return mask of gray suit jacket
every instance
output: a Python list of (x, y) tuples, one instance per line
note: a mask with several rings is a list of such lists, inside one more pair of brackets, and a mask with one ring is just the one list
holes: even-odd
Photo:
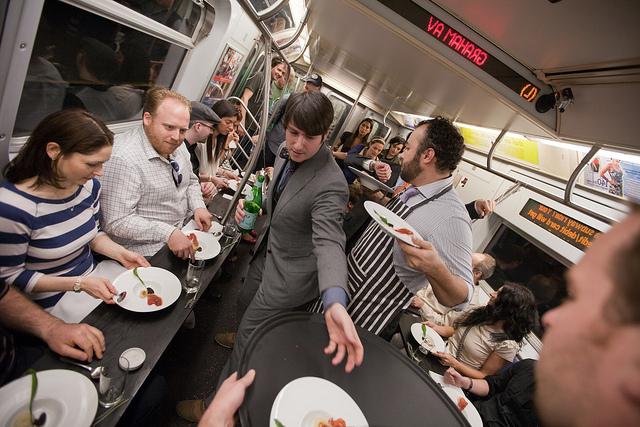
[[(256, 247), (262, 249), (266, 244), (266, 255), (261, 284), (262, 291), (268, 304), (273, 307), (286, 308), (296, 308), (316, 298), (327, 288), (341, 286), (348, 294), (345, 249), (345, 237), (342, 227), (343, 218), (348, 198), (348, 188), (343, 175), (333, 158), (329, 148), (323, 145), (315, 156), (299, 165), (289, 180), (274, 210), (273, 205), (273, 194), (277, 180), (286, 161), (277, 156), (274, 168), (274, 180), (267, 193), (265, 206), (268, 224), (267, 231), (259, 237)], [(278, 155), (285, 146), (284, 142), (279, 148)]]

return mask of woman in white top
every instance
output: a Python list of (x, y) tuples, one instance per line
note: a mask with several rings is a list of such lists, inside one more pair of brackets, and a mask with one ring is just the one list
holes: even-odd
[(238, 141), (238, 134), (234, 131), (234, 127), (238, 119), (238, 112), (232, 103), (226, 100), (220, 100), (212, 106), (213, 111), (220, 117), (220, 123), (215, 125), (206, 143), (197, 145), (196, 154), (200, 163), (200, 170), (199, 177), (201, 182), (213, 182), (219, 190), (228, 188), (228, 179), (239, 179), (236, 174), (228, 170), (223, 169), (219, 167), (224, 161), (226, 153), (230, 150), (232, 145)]
[(535, 304), (535, 298), (531, 291), (523, 286), (513, 283), (505, 283), (497, 292), (493, 292), (486, 306), (471, 309), (454, 322), (454, 327), (436, 325), (430, 322), (424, 322), (444, 337), (449, 337), (445, 352), (434, 352), (444, 365), (452, 367), (465, 376), (480, 379), (495, 374), (508, 363), (513, 361), (519, 349), (522, 339), (538, 325), (539, 319)]

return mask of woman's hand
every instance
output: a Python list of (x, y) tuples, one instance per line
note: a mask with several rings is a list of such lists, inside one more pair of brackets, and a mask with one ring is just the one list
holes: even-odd
[(452, 368), (456, 369), (460, 362), (452, 355), (445, 351), (446, 352), (433, 352), (434, 355), (440, 359), (440, 363), (445, 366), (448, 366)]
[(211, 178), (211, 182), (213, 182), (218, 190), (220, 190), (228, 188), (228, 181), (224, 178), (216, 176), (212, 176)]
[(435, 323), (431, 321), (427, 320), (428, 321), (421, 322), (432, 329), (441, 336), (447, 337), (450, 335), (447, 335), (445, 331), (445, 327), (442, 326)]
[(421, 308), (424, 304), (423, 300), (419, 297), (418, 296), (414, 296), (411, 301), (411, 307), (417, 308)]
[(459, 387), (463, 388), (464, 387), (468, 387), (469, 383), (468, 379), (453, 368), (448, 368), (443, 377), (443, 379), (446, 384), (450, 384)]
[(149, 267), (150, 263), (146, 259), (145, 257), (137, 253), (123, 248), (117, 260), (127, 269), (132, 269), (138, 267)]
[(95, 298), (100, 299), (109, 304), (115, 303), (112, 298), (116, 294), (116, 290), (107, 278), (88, 276), (81, 278), (81, 289), (88, 294)]

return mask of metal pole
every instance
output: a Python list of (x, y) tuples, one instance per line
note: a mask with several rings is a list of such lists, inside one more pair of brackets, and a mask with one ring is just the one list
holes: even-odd
[(271, 45), (265, 42), (264, 82), (264, 92), (262, 115), (258, 141), (254, 147), (250, 157), (245, 167), (241, 182), (230, 203), (222, 219), (222, 224), (226, 224), (230, 217), (235, 211), (237, 203), (250, 176), (251, 172), (255, 168), (258, 158), (264, 147), (269, 109), (270, 90), (271, 82), (270, 76), (271, 54)]
[(585, 155), (576, 168), (575, 168), (570, 177), (565, 188), (564, 199), (566, 203), (571, 203), (571, 195), (576, 182), (578, 176), (583, 169), (592, 159), (597, 153), (601, 147), (598, 143), (597, 145), (592, 146), (589, 152)]
[[(348, 114), (341, 127), (337, 133), (338, 137), (343, 133), (348, 123), (351, 119), (353, 115), (359, 101), (362, 95), (368, 84), (368, 78), (363, 84), (363, 85), (359, 93), (354, 101)], [(333, 145), (337, 144), (336, 143), (335, 141)]]

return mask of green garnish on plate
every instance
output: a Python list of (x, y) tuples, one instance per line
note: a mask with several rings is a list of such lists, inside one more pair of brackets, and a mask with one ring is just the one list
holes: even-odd
[(285, 427), (284, 424), (281, 423), (278, 419), (274, 419), (274, 421), (276, 425), (276, 427)]
[(394, 227), (393, 224), (392, 224), (388, 221), (386, 217), (382, 216), (381, 214), (376, 211), (374, 211), (375, 213), (380, 219), (383, 223), (389, 227)]

